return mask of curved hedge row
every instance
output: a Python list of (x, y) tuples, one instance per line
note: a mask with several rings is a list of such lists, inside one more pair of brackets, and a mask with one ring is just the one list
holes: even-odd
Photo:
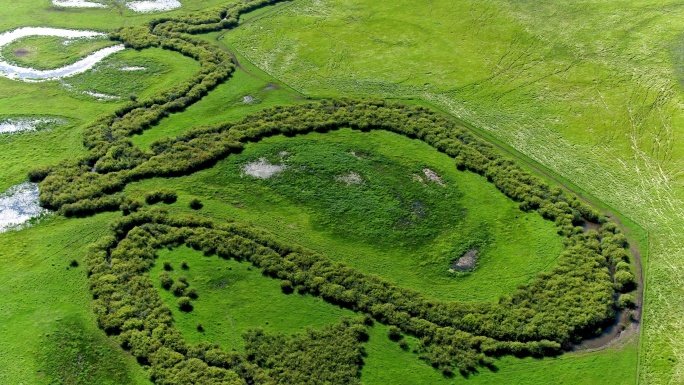
[[(284, 0), (244, 0), (238, 3), (215, 9), (181, 19), (157, 19), (143, 26), (123, 28), (109, 34), (111, 39), (122, 42), (127, 48), (142, 49), (156, 47), (177, 52), (199, 62), (200, 70), (191, 78), (162, 93), (146, 99), (129, 102), (110, 115), (100, 118), (83, 130), (84, 144), (89, 151), (83, 158), (66, 160), (55, 166), (36, 169), (29, 173), (29, 180), (40, 181), (49, 175), (59, 175), (60, 183), (68, 184), (71, 180), (85, 178), (93, 171), (104, 174), (130, 168), (145, 161), (148, 156), (132, 145), (128, 137), (149, 128), (171, 113), (181, 111), (208, 94), (213, 89), (231, 76), (235, 69), (229, 54), (203, 40), (194, 37), (190, 34), (236, 27), (239, 16), (263, 6), (277, 3)], [(42, 200), (45, 207), (57, 208), (50, 201)], [(111, 208), (111, 202), (108, 201), (101, 206)], [(93, 213), (92, 209), (86, 209), (85, 214)], [(66, 213), (79, 210), (66, 210)]]
[[(253, 363), (275, 362), (261, 356), (228, 354), (215, 347), (211, 349), (221, 360), (202, 359), (186, 342), (173, 326), (170, 310), (162, 302), (147, 272), (154, 263), (157, 249), (187, 245), (208, 255), (248, 261), (262, 270), (265, 275), (288, 282), (300, 293), (311, 293), (339, 306), (367, 314), (379, 321), (419, 338), (421, 357), (445, 373), (473, 371), (479, 366), (492, 366), (494, 357), (506, 354), (541, 356), (559, 354), (563, 345), (589, 335), (604, 322), (612, 318), (612, 289), (605, 255), (617, 253), (614, 240), (622, 236), (611, 224), (603, 225), (604, 243), (599, 242), (597, 233), (575, 233), (567, 238), (567, 250), (559, 257), (558, 266), (550, 272), (539, 274), (532, 282), (496, 303), (472, 303), (446, 302), (426, 297), (415, 291), (394, 285), (379, 277), (364, 274), (302, 247), (284, 242), (264, 231), (239, 224), (219, 224), (207, 219), (189, 216), (172, 218), (161, 208), (150, 208), (133, 213), (116, 221), (111, 234), (92, 248), (88, 255), (88, 269), (99, 324), (142, 362), (151, 365), (154, 380), (158, 383), (169, 383), (192, 361), (196, 371), (210, 374), (216, 383), (231, 383), (233, 372), (248, 383), (268, 383), (269, 374)], [(350, 325), (354, 330), (354, 341), (362, 341), (364, 334), (360, 327)]]

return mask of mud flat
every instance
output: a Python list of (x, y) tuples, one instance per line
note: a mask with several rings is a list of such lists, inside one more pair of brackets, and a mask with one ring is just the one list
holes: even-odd
[(5, 134), (10, 134), (22, 132), (36, 131), (36, 130), (44, 128), (50, 125), (62, 124), (64, 121), (52, 118), (11, 118), (4, 120), (0, 119), (0, 135)]
[(39, 193), (38, 184), (26, 182), (11, 187), (0, 195), (0, 233), (23, 228), (28, 225), (31, 220), (46, 214), (50, 212), (39, 206)]
[(271, 164), (266, 158), (261, 158), (257, 161), (246, 164), (243, 168), (243, 172), (248, 175), (261, 179), (267, 179), (281, 172), (288, 167), (285, 165), (281, 165)]
[(119, 68), (119, 70), (124, 71), (140, 71), (148, 69), (146, 67), (136, 66), (126, 66), (128, 67), (123, 67)]
[(56, 6), (62, 7), (85, 8), (105, 8), (108, 7), (104, 4), (94, 2), (79, 0), (52, 0), (52, 4)]
[(99, 100), (111, 100), (120, 99), (120, 97), (115, 95), (111, 95), (92, 91), (84, 91), (83, 94), (96, 98)]
[(182, 4), (176, 0), (158, 0), (156, 1), (134, 1), (126, 3), (126, 7), (136, 12), (146, 13), (151, 12), (156, 12), (172, 10), (178, 8), (180, 8)]
[[(88, 56), (72, 64), (59, 68), (51, 70), (39, 70), (31, 68), (21, 67), (7, 63), (1, 56), (0, 58), (0, 75), (7, 78), (28, 81), (40, 81), (57, 79), (70, 76), (87, 71), (100, 61), (109, 56), (124, 49), (124, 45), (114, 45), (94, 52)], [(75, 38), (84, 38), (103, 37), (107, 35), (93, 31), (83, 31), (64, 29), (36, 27), (25, 27), (0, 34), (0, 47), (18, 39), (29, 36), (54, 36), (72, 39)]]

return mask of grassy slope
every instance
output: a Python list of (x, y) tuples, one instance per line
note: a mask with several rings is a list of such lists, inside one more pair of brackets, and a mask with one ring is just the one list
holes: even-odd
[(420, 9), (409, 1), (382, 3), (359, 0), (302, 0), (280, 13), (257, 21), (226, 37), (248, 59), (308, 95), (360, 94), (424, 98), (482, 129), (570, 181), (647, 229), (651, 234), (640, 377), (644, 383), (684, 382), (684, 329), (680, 316), (684, 311), (681, 277), (684, 236), (677, 229), (682, 226), (684, 193), (679, 165), (684, 147), (680, 145), (684, 132), (677, 128), (684, 117), (678, 106), (681, 102), (683, 8), (679, 2), (613, 1), (550, 2), (514, 1), (434, 1)]

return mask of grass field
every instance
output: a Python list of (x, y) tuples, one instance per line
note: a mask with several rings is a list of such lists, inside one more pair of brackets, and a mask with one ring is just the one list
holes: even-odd
[[(127, 189), (133, 196), (163, 185), (179, 190), (181, 202), (197, 197), (206, 205), (202, 212), (223, 219), (235, 219), (256, 224), (290, 241), (296, 241), (362, 271), (382, 276), (402, 286), (410, 287), (434, 297), (449, 300), (494, 301), (552, 265), (562, 248), (553, 224), (535, 213), (525, 213), (481, 177), (473, 174), (457, 171), (447, 156), (436, 152), (426, 144), (384, 132), (363, 133), (344, 130), (327, 134), (312, 134), (295, 138), (275, 137), (250, 146), (241, 154), (229, 158), (211, 169), (184, 178), (138, 182)], [(243, 166), (261, 158), (285, 164), (290, 168), (267, 180), (260, 180), (244, 174)], [(450, 274), (451, 263), (472, 248), (480, 249), (478, 265), (474, 273)], [(357, 171), (364, 179), (363, 185), (348, 184), (335, 179)], [(442, 177), (446, 187), (428, 181), (422, 172), (425, 167), (434, 170)], [(283, 162), (279, 154), (284, 151), (290, 154)], [(358, 159), (350, 151), (368, 157)], [(403, 148), (402, 153), (397, 155), (396, 148)], [(423, 182), (415, 180), (422, 174)]]
[[(220, 343), (224, 349), (244, 350), (243, 333), (250, 329), (261, 328), (268, 331), (290, 334), (304, 331), (308, 327), (317, 328), (338, 322), (343, 316), (351, 316), (355, 313), (329, 304), (317, 297), (294, 294), (285, 296), (281, 291), (279, 281), (264, 276), (250, 264), (223, 260), (215, 256), (206, 257), (200, 252), (184, 247), (172, 251), (164, 250), (159, 253), (158, 262), (150, 273), (155, 279), (163, 269), (163, 262), (170, 262), (173, 268), (171, 274), (175, 281), (180, 277), (185, 276), (190, 287), (196, 288), (199, 297), (192, 301), (193, 309), (190, 313), (178, 310), (177, 299), (170, 291), (159, 289), (165, 302), (173, 310), (176, 324), (190, 342), (201, 342)], [(181, 261), (188, 261), (188, 270), (181, 268)], [(200, 332), (197, 327), (199, 323), (204, 329)]]
[(640, 378), (643, 383), (676, 383), (684, 381), (684, 328), (677, 314), (684, 311), (681, 292), (681, 250), (682, 200), (684, 193), (680, 169), (682, 130), (677, 129), (684, 115), (676, 107), (682, 100), (682, 5), (676, 2), (621, 1), (618, 7), (614, 2), (596, 1), (573, 3), (435, 1), (419, 9), (406, 0), (390, 5), (359, 0), (334, 0), (326, 1), (302, 1), (278, 13), (251, 22), (224, 38), (249, 60), (309, 96), (328, 96), (354, 94), (422, 98), (461, 118), (546, 167), (649, 231), (649, 256), (643, 338), (640, 350)]
[[(147, 376), (137, 362), (99, 330), (89, 304), (92, 298), (88, 291), (88, 282), (82, 262), (86, 247), (101, 236), (114, 215), (107, 214), (81, 220), (67, 220), (55, 216), (35, 227), (19, 232), (5, 233), (0, 239), (0, 246), (2, 250), (2, 267), (0, 274), (3, 284), (0, 288), (0, 359), (4, 370), (0, 371), (0, 382), (8, 384), (20, 383), (31, 384), (77, 383), (120, 384), (148, 384)], [(76, 260), (81, 266), (75, 268), (70, 266), (72, 260)]]
[[(237, 119), (269, 106), (302, 102), (304, 97), (365, 96), (422, 100), (471, 124), (478, 130), (617, 214), (636, 238), (649, 256), (643, 337), (599, 352), (565, 354), (558, 358), (541, 360), (506, 357), (497, 362), (497, 370), (449, 379), (387, 338), (387, 327), (376, 323), (367, 344), (361, 380), (366, 384), (508, 383), (513, 384), (562, 383), (679, 383), (684, 381), (684, 336), (682, 290), (682, 198), (680, 108), (684, 78), (683, 7), (672, 0), (655, 5), (644, 1), (557, 3), (494, 0), (485, 2), (434, 0), (423, 6), (405, 0), (389, 3), (360, 0), (300, 0), (253, 13), (237, 30), (202, 37), (234, 53), (243, 68), (199, 102), (132, 139), (144, 149), (157, 139), (177, 135), (192, 127)], [(362, 133), (343, 130), (294, 138), (274, 137), (252, 145), (213, 168), (184, 177), (132, 183), (125, 192), (136, 197), (161, 186), (179, 191), (179, 202), (168, 207), (174, 213), (187, 213), (190, 199), (200, 198), (205, 207), (197, 213), (216, 219), (247, 221), (357, 268), (445, 300), (492, 301), (551, 266), (562, 246), (553, 225), (534, 213), (522, 213), (480, 176), (457, 171), (449, 158), (418, 142), (383, 132)], [(86, 219), (51, 218), (27, 230), (0, 235), (0, 358), (0, 383), (86, 383), (111, 384), (148, 383), (146, 372), (96, 326), (83, 266), (70, 267), (72, 259), (80, 263), (87, 244), (99, 238), (118, 214), (102, 214)], [(81, 128), (133, 97), (149, 97), (191, 76), (199, 68), (193, 60), (159, 49), (125, 50), (102, 62), (95, 70), (61, 81), (26, 83), (0, 78), (0, 118), (44, 116), (62, 118), (68, 123), (42, 131), (0, 136), (0, 190), (26, 180), (28, 170), (82, 154)], [(242, 349), (241, 332), (256, 326), (285, 334), (332, 324), (350, 313), (311, 296), (282, 294), (278, 283), (241, 264), (181, 248), (162, 252), (151, 274), (155, 281), (165, 260), (172, 262), (174, 278), (184, 274), (200, 294), (191, 313), (177, 311), (175, 296), (158, 289), (174, 312), (175, 323), (189, 341), (220, 342), (224, 348)], [(5, 3), (0, 31), (29, 25), (101, 30), (138, 25), (157, 15), (137, 14), (112, 1), (106, 9), (53, 8), (48, 0)], [(3, 49), (3, 56), (21, 46), (32, 46), (22, 65), (57, 66), (97, 47), (85, 45), (63, 53), (51, 39), (25, 39)], [(242, 175), (242, 166), (263, 157), (290, 167), (268, 181)], [(472, 246), (468, 241), (478, 238), (482, 258), (473, 273), (449, 274), (450, 262)], [(418, 214), (397, 197), (397, 190), (437, 213), (422, 224), (401, 228), (399, 219)], [(185, 0), (182, 8), (163, 15), (180, 15), (226, 2)], [(447, 187), (413, 180), (425, 167), (438, 172)], [(354, 170), (367, 183), (348, 186), (335, 178)], [(84, 91), (113, 95), (121, 99), (98, 101)], [(126, 66), (146, 68), (140, 71), (119, 71)], [(182, 259), (189, 261), (189, 270), (180, 269)], [(365, 188), (348, 195), (344, 189)]]

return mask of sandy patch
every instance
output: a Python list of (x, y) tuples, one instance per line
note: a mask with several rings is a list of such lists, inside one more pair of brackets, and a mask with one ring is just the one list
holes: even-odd
[(126, 66), (128, 67), (123, 67), (119, 68), (119, 70), (124, 71), (140, 71), (148, 69), (146, 67), (136, 66)]
[(425, 168), (424, 170), (423, 168), (423, 172), (428, 179), (433, 182), (435, 182), (442, 186), (445, 186), (445, 184), (441, 178), (437, 173), (430, 169), (429, 168)]
[(0, 195), (0, 233), (12, 230), (17, 230), (23, 228), (28, 225), (30, 220), (39, 217), (48, 213), (49, 211), (44, 209), (39, 206), (39, 193), (38, 184), (27, 182), (11, 187), (5, 192)]
[(358, 173), (354, 172), (349, 172), (348, 174), (337, 176), (336, 179), (338, 182), (342, 182), (347, 184), (348, 185), (356, 185), (364, 183), (363, 179)]
[(243, 172), (248, 175), (261, 179), (267, 179), (281, 172), (288, 167), (285, 165), (281, 165), (271, 164), (268, 160), (264, 158), (260, 158), (257, 162), (251, 162), (247, 164), (243, 167)]
[(136, 12), (140, 12), (144, 13), (153, 12), (167, 11), (175, 9), (181, 7), (182, 5), (179, 1), (175, 0), (158, 0), (154, 1), (134, 1), (126, 3), (126, 7)]

